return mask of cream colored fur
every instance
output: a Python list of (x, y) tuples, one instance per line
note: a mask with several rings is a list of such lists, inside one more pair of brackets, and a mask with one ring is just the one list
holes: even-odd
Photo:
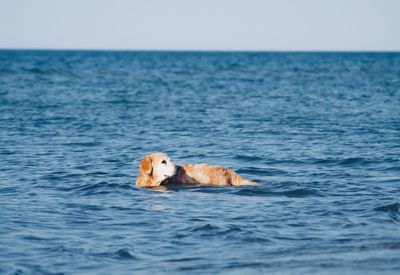
[(180, 166), (175, 165), (165, 153), (154, 153), (153, 154), (145, 156), (140, 165), (136, 185), (143, 187), (153, 187), (163, 185), (204, 185), (227, 186), (249, 185), (256, 186), (259, 184), (245, 179), (230, 169), (220, 166), (213, 166), (205, 164), (187, 164)]

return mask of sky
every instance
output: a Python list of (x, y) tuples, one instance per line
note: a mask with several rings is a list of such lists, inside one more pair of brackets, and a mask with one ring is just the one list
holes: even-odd
[(8, 0), (0, 0), (0, 48), (35, 49), (99, 49), (130, 50), (222, 50), (281, 51), (400, 51), (400, 0)]

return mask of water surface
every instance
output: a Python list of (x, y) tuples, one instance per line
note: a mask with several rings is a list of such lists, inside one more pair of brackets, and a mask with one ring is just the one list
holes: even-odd
[[(76, 274), (207, 273), (250, 274), (254, 273), (307, 274), (342, 273), (346, 274), (387, 273), (398, 274), (400, 267), (400, 53), (235, 53), (155, 52), (0, 51), (0, 274)], [(159, 192), (135, 188), (134, 183), (140, 158), (153, 151), (164, 151), (177, 163), (207, 163), (227, 166), (247, 178), (260, 183), (260, 187), (220, 188), (188, 188), (167, 192)]]

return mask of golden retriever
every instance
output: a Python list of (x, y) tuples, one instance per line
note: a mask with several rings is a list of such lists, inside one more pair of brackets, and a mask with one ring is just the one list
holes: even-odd
[(136, 185), (142, 187), (152, 187), (174, 185), (202, 185), (225, 186), (232, 186), (247, 185), (256, 186), (259, 184), (245, 179), (233, 171), (221, 166), (212, 166), (205, 164), (187, 164), (180, 166), (175, 165), (165, 153), (154, 153), (144, 157), (140, 164), (139, 171), (136, 181)]

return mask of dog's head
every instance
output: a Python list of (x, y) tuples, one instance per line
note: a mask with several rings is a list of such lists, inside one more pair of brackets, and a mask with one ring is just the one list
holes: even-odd
[(174, 175), (175, 175), (176, 169), (175, 165), (171, 161), (167, 155), (163, 153), (153, 153), (144, 157), (140, 164), (138, 176), (136, 180), (136, 185), (145, 187), (148, 186), (159, 186), (163, 180)]

